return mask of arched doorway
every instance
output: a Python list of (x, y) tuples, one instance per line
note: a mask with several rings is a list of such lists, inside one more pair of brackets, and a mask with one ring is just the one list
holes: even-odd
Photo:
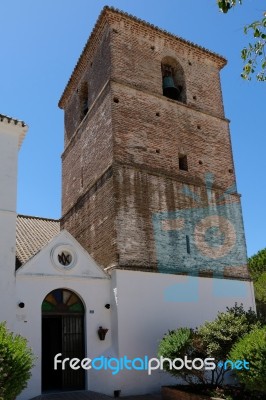
[(67, 358), (76, 358), (83, 359), (85, 355), (84, 330), (84, 307), (80, 298), (73, 292), (67, 289), (56, 289), (48, 294), (45, 298), (42, 304), (42, 391), (54, 391), (81, 390), (85, 388), (85, 377), (83, 368), (76, 370), (70, 369), (68, 362), (63, 371), (61, 363), (56, 371), (54, 368), (54, 358), (56, 354), (62, 353), (62, 359)]

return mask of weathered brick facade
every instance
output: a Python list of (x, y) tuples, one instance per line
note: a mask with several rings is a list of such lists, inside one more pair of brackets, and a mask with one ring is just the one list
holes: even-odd
[[(103, 267), (113, 267), (164, 272), (187, 273), (233, 277), (247, 279), (246, 254), (239, 196), (233, 188), (223, 197), (224, 192), (235, 185), (235, 178), (228, 121), (224, 115), (219, 72), (226, 62), (223, 58), (189, 42), (169, 34), (131, 16), (106, 7), (103, 11), (79, 60), (59, 103), (65, 112), (65, 147), (63, 155), (63, 208), (62, 227), (69, 231)], [(162, 95), (162, 64), (173, 64), (176, 72), (175, 78), (181, 83), (181, 101), (173, 100)], [(221, 247), (225, 252), (210, 256), (208, 245), (204, 248), (207, 231), (218, 227), (222, 230)], [(187, 168), (180, 168), (179, 157), (186, 157)], [(201, 218), (208, 224), (202, 225), (195, 216), (200, 207)], [(208, 225), (210, 216), (215, 225)], [(187, 220), (179, 226), (180, 218)]]

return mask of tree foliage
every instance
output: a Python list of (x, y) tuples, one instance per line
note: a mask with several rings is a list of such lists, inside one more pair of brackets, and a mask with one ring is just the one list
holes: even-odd
[[(266, 55), (265, 51), (266, 39), (266, 14), (265, 12), (260, 20), (255, 21), (244, 27), (244, 33), (250, 36), (250, 41), (247, 46), (242, 49), (241, 54), (244, 64), (243, 70), (241, 75), (245, 80), (250, 80), (253, 73), (256, 73), (257, 80), (262, 81), (266, 81)], [(242, 5), (242, 0), (217, 0), (218, 6), (220, 10), (224, 13), (226, 13), (238, 3)]]
[(248, 266), (251, 277), (254, 283), (255, 296), (256, 302), (257, 312), (260, 319), (262, 323), (266, 324), (266, 248), (260, 251), (248, 259)]
[(260, 276), (262, 273), (266, 272), (266, 248), (262, 250), (261, 250), (257, 253), (248, 259), (248, 265), (249, 271), (253, 280), (257, 280)]
[(25, 388), (27, 382), (30, 377), (30, 371), (33, 365), (33, 355), (31, 351), (27, 346), (27, 341), (19, 335), (16, 335), (8, 331), (4, 323), (0, 323), (0, 400), (14, 400), (19, 393)]
[(242, 4), (242, 0), (217, 0), (218, 5), (220, 9), (223, 13), (227, 13), (230, 9), (236, 5), (237, 3)]
[(255, 292), (256, 294), (256, 298), (259, 302), (266, 303), (266, 272), (263, 272), (259, 277), (254, 283)]
[(266, 327), (261, 328), (257, 328), (253, 330), (234, 345), (234, 346), (230, 353), (230, 357), (233, 361), (247, 359), (249, 363), (249, 370), (244, 369), (242, 370), (235, 370), (240, 382), (244, 384), (246, 388), (252, 391), (255, 390), (266, 393), (266, 381), (265, 377), (266, 365)]

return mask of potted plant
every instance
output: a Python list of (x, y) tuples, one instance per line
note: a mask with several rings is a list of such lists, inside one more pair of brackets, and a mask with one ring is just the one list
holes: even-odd
[(105, 340), (105, 337), (109, 329), (105, 328), (104, 329), (101, 325), (98, 330), (98, 334), (99, 338), (101, 341)]

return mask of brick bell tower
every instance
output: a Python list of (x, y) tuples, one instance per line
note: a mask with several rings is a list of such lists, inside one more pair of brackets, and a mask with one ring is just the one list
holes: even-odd
[(119, 268), (135, 270), (222, 276), (244, 279), (248, 279), (246, 264), (246, 250), (239, 196), (236, 191), (234, 170), (228, 120), (224, 115), (219, 73), (226, 63), (225, 58), (129, 15), (105, 6), (71, 76), (59, 103), (65, 114), (65, 143), (62, 157), (63, 167), (62, 228), (67, 229), (104, 269)]

